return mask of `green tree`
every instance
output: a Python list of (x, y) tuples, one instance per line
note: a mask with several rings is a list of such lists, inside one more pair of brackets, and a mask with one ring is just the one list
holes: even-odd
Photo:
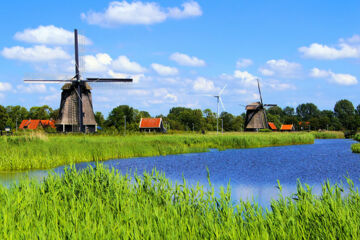
[(349, 100), (343, 99), (342, 99), (335, 104), (334, 109), (335, 116), (338, 118), (344, 128), (350, 130), (355, 130), (357, 126), (355, 114), (355, 109), (353, 105)]
[(234, 123), (235, 117), (231, 114), (227, 112), (222, 112), (220, 116), (219, 123), (219, 130), (221, 130), (221, 118), (222, 120), (223, 126), (223, 130), (226, 131), (233, 131), (234, 129)]
[(95, 120), (97, 123), (97, 125), (103, 128), (105, 125), (105, 119), (102, 113), (97, 111), (96, 113), (95, 111)]
[(299, 117), (302, 121), (308, 121), (312, 118), (315, 118), (319, 117), (320, 113), (320, 111), (315, 104), (311, 103), (304, 103), (306, 104), (301, 104), (296, 108), (296, 112)]
[(130, 129), (132, 123), (134, 123), (136, 119), (136, 116), (133, 108), (128, 106), (129, 105), (121, 105), (119, 106), (114, 108), (110, 113), (106, 121), (106, 126), (110, 127), (114, 126), (117, 130), (122, 131), (124, 130), (125, 120), (126, 117), (127, 129)]
[(360, 103), (358, 106), (357, 104), (356, 111), (357, 115), (359, 115), (360, 117)]
[(52, 114), (53, 110), (52, 108), (47, 105), (44, 105), (40, 107), (31, 107), (29, 113), (29, 118), (34, 119), (39, 119), (43, 120), (50, 119), (50, 115)]
[(294, 108), (287, 106), (283, 109), (283, 112), (286, 117), (287, 116), (293, 116), (295, 113)]
[(8, 120), (8, 114), (5, 107), (1, 105), (0, 106), (0, 130), (4, 130), (6, 126), (6, 124)]
[(29, 118), (29, 113), (27, 109), (18, 105), (16, 106), (8, 106), (6, 107), (6, 111), (8, 115), (8, 120), (6, 125), (12, 127), (10, 128), (15, 129), (16, 127), (16, 123), (18, 127), (21, 124), (22, 120), (25, 120)]

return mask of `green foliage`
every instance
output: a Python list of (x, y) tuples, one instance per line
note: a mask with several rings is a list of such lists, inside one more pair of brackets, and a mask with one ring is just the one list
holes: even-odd
[(112, 136), (74, 135), (46, 135), (34, 132), (30, 132), (31, 135), (0, 137), (0, 170), (47, 169), (66, 164), (93, 161), (100, 161), (117, 158), (126, 158), (153, 156), (197, 152), (206, 152), (210, 148), (217, 148), (221, 150), (235, 148), (250, 148), (287, 145), (300, 144), (310, 144), (314, 142), (314, 138), (311, 134), (303, 133), (248, 133), (213, 135), (194, 134), (174, 135), (140, 135), (120, 136), (116, 135)]
[(136, 118), (136, 114), (133, 108), (128, 106), (129, 105), (120, 105), (112, 110), (109, 115), (107, 120), (106, 123), (107, 126), (113, 126), (119, 131), (123, 131), (125, 126), (125, 117), (126, 119), (127, 127), (129, 130), (129, 126), (135, 122)]
[(352, 144), (351, 148), (353, 153), (360, 153), (360, 143), (355, 143), (357, 144)]
[(316, 118), (320, 115), (320, 111), (315, 104), (311, 103), (304, 103), (306, 104), (301, 104), (296, 108), (296, 112), (299, 117), (302, 121), (307, 121), (312, 118)]
[(355, 130), (356, 128), (356, 122), (355, 109), (353, 105), (349, 100), (344, 99), (339, 101), (335, 104), (334, 111), (335, 115), (340, 121), (342, 125), (345, 129), (351, 130)]
[(34, 107), (30, 108), (29, 114), (29, 118), (34, 119), (42, 119), (40, 120), (50, 119), (51, 114), (52, 116), (53, 109), (47, 105), (44, 105), (40, 107)]
[(230, 186), (221, 189), (218, 198), (211, 186), (209, 191), (199, 185), (192, 187), (188, 186), (185, 179), (180, 183), (171, 183), (164, 175), (155, 171), (138, 176), (122, 175), (117, 171), (105, 169), (101, 164), (93, 168), (88, 168), (79, 172), (74, 168), (66, 169), (62, 175), (52, 174), (40, 182), (28, 180), (6, 187), (0, 185), (0, 209), (1, 213), (0, 224), (0, 239), (7, 239), (201, 239), (359, 239), (360, 197), (352, 181), (348, 179), (349, 193), (343, 194), (343, 187), (325, 182), (322, 186), (321, 196), (314, 195), (309, 186), (298, 182), (296, 193), (288, 197), (282, 196), (280, 182), (277, 186), (280, 190), (279, 200), (272, 200), (270, 209), (265, 209), (254, 202), (244, 201), (232, 202)]
[(4, 130), (6, 126), (8, 118), (8, 113), (6, 111), (5, 106), (4, 108), (1, 104), (0, 106), (0, 130)]
[(100, 112), (95, 112), (95, 120), (98, 126), (102, 127), (102, 129), (105, 125), (105, 119), (102, 113)]
[(354, 136), (354, 140), (359, 141), (360, 141), (360, 133), (358, 133)]
[(341, 139), (345, 138), (344, 132), (338, 131), (312, 131), (311, 134), (313, 134), (316, 139)]
[(272, 130), (268, 129), (260, 129), (259, 132), (272, 132)]

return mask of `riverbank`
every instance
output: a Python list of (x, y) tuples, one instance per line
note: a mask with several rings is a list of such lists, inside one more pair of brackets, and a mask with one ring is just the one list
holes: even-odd
[(359, 239), (358, 223), (360, 218), (360, 196), (349, 180), (350, 190), (348, 194), (342, 194), (343, 190), (340, 186), (331, 186), (328, 182), (323, 187), (322, 196), (312, 195), (310, 187), (298, 184), (297, 193), (290, 197), (284, 197), (272, 202), (270, 212), (252, 202), (232, 202), (230, 188), (224, 190), (216, 197), (213, 191), (204, 191), (202, 186), (188, 187), (185, 182), (177, 184), (170, 183), (168, 179), (156, 172), (139, 177), (124, 176), (99, 165), (94, 169), (89, 168), (80, 172), (68, 170), (60, 176), (55, 174), (49, 176), (41, 182), (27, 180), (7, 188), (0, 185), (0, 229), (0, 239), (72, 239), (76, 238), (87, 239), (120, 239), (124, 238), (141, 239), (147, 238), (156, 239), (211, 239), (216, 238), (237, 239)]
[(314, 135), (307, 133), (245, 133), (210, 135), (193, 134), (183, 135), (153, 135), (115, 136), (77, 135), (48, 135), (41, 133), (32, 133), (28, 135), (3, 137), (0, 138), (0, 170), (5, 171), (39, 169), (48, 169), (63, 165), (74, 163), (94, 161), (101, 161), (118, 158), (125, 158), (155, 156), (197, 152), (205, 152), (212, 148), (216, 148), (220, 150), (242, 148), (252, 148), (289, 145), (304, 144), (312, 144), (314, 141)]
[[(355, 143), (356, 144), (352, 144), (351, 148), (353, 153), (360, 153), (360, 143)], [(360, 135), (359, 133), (354, 136), (354, 140), (358, 141), (360, 142)]]
[(345, 136), (344, 132), (340, 131), (312, 131), (309, 133), (313, 134), (316, 139), (344, 139), (345, 137)]

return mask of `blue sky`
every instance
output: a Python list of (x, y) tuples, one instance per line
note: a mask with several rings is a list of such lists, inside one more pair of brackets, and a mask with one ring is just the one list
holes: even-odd
[(28, 107), (47, 104), (54, 108), (59, 108), (61, 84), (24, 84), (23, 79), (67, 79), (74, 76), (72, 30), (77, 27), (83, 36), (81, 48), (82, 77), (133, 77), (136, 81), (130, 86), (102, 85), (94, 87), (93, 93), (94, 109), (105, 114), (118, 105), (127, 104), (141, 110), (149, 111), (152, 115), (167, 114), (170, 108), (176, 106), (216, 110), (216, 99), (209, 96), (217, 93), (227, 83), (223, 96), (226, 111), (237, 115), (244, 111), (243, 105), (257, 100), (256, 77), (261, 81), (264, 102), (277, 104), (282, 107), (289, 105), (296, 107), (299, 103), (313, 102), (321, 109), (332, 109), (337, 100), (347, 98), (356, 105), (360, 104), (359, 87), (360, 65), (360, 23), (359, 19), (360, 1), (306, 1), (116, 1), (16, 1), (3, 3), (0, 12), (1, 27), (0, 50), (0, 105), (22, 105)]

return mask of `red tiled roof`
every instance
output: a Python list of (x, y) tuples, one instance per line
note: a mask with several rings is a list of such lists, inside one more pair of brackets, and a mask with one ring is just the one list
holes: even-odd
[(31, 120), (23, 120), (19, 127), (19, 129), (25, 129), (23, 128), (31, 129), (33, 130), (38, 128), (39, 126), (39, 125), (44, 127), (49, 126), (52, 128), (56, 128), (55, 125), (55, 121), (51, 120), (35, 120), (29, 119)]
[(138, 127), (143, 128), (160, 128), (160, 126), (162, 119), (160, 118), (142, 118), (140, 122), (140, 126)]
[(299, 125), (310, 125), (310, 122), (299, 122)]
[(293, 130), (293, 124), (289, 124), (287, 125), (283, 125), (281, 126), (281, 130)]
[(268, 124), (271, 130), (277, 130), (277, 128), (273, 122), (268, 122)]

